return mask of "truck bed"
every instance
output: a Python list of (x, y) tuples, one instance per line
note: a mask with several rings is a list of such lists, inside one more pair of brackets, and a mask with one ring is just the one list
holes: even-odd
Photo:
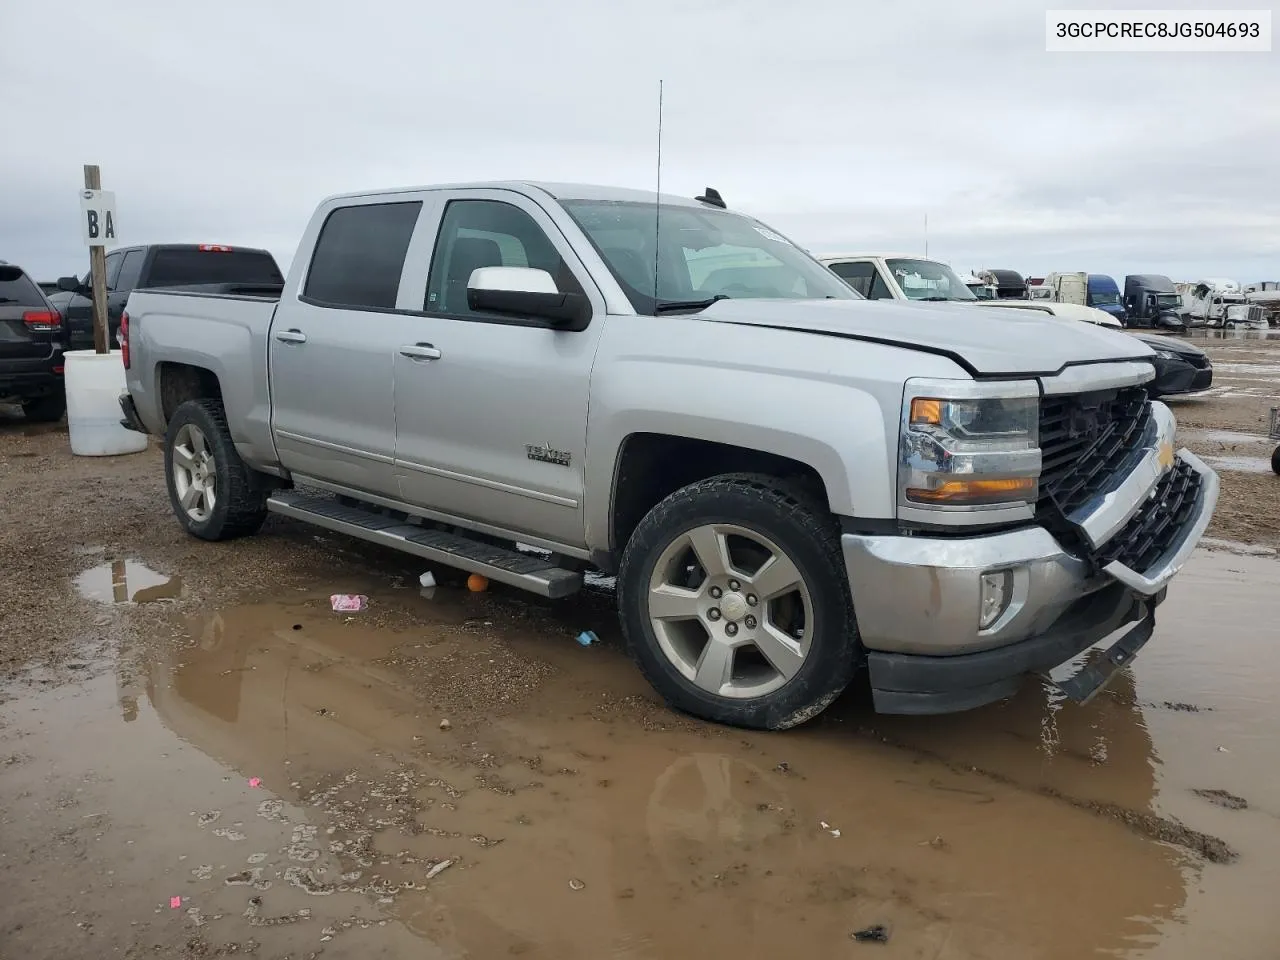
[(131, 362), (125, 379), (141, 420), (151, 433), (163, 434), (169, 413), (162, 397), (166, 377), (183, 376), (182, 365), (213, 372), (218, 378), (228, 422), (237, 425), (232, 435), (241, 457), (250, 463), (274, 463), (274, 446), (270, 433), (270, 410), (267, 363), (269, 331), (280, 293), (277, 285), (247, 284), (212, 284), (216, 290), (135, 290), (126, 305)]

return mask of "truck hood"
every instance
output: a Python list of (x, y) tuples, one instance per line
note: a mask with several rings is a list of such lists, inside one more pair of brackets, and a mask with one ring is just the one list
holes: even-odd
[(879, 300), (718, 300), (697, 316), (706, 321), (782, 329), (874, 342), (946, 356), (977, 377), (1052, 375), (1073, 364), (1150, 359), (1152, 351), (1132, 337), (1106, 328), (1083, 323), (1071, 324), (1035, 311), (976, 310), (968, 303), (907, 303)]

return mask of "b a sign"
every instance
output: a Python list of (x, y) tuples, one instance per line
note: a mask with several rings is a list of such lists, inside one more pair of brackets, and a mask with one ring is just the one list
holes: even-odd
[(114, 191), (84, 189), (80, 191), (82, 241), (88, 246), (114, 246), (117, 241), (117, 223)]

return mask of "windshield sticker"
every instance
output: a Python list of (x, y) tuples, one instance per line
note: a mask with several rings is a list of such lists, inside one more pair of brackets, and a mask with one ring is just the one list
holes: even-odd
[(765, 238), (775, 242), (784, 244), (791, 245), (785, 238), (775, 233), (767, 228), (760, 225), (754, 225), (755, 231)]

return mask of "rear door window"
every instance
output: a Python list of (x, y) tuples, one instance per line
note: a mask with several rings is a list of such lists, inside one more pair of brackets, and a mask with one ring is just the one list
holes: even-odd
[(326, 219), (316, 243), (303, 293), (304, 298), (321, 306), (394, 310), (407, 250), (422, 207), (421, 201), (406, 202), (367, 204), (336, 208)]
[(116, 280), (114, 289), (124, 292), (132, 291), (137, 285), (145, 256), (145, 250), (132, 250), (125, 253), (123, 262)]

